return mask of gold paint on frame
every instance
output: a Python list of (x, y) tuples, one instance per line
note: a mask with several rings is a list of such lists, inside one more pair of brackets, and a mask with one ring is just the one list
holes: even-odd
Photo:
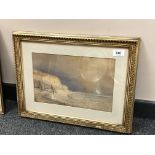
[[(137, 68), (139, 44), (140, 40), (139, 38), (116, 37), (102, 36), (76, 35), (55, 34), (47, 33), (41, 33), (25, 32), (19, 31), (13, 33), (14, 48), (15, 54), (16, 71), (17, 83), (17, 96), (19, 112), (21, 116), (26, 117), (46, 120), (59, 122), (91, 127), (113, 131), (128, 133), (132, 133), (132, 124), (133, 114), (134, 100), (136, 80), (136, 72)], [(22, 45), (22, 44), (22, 42), (35, 43), (45, 43), (59, 45), (67, 45), (75, 46), (98, 47), (124, 49), (128, 49), (128, 55), (126, 79), (125, 88), (123, 118), (122, 124), (116, 124), (85, 119), (71, 117), (59, 115), (43, 113), (32, 111), (27, 110), (26, 106), (25, 89), (23, 69)], [(39, 98), (43, 93), (48, 97), (47, 91), (42, 89), (46, 87), (50, 92), (52, 91), (55, 96), (52, 95), (51, 97), (61, 102), (60, 97), (64, 100), (65, 98), (67, 106), (69, 106), (87, 108), (82, 105), (70, 105), (70, 100), (62, 95), (62, 93), (56, 94), (53, 88), (49, 87), (48, 83), (54, 79), (54, 81), (57, 81), (57, 88), (63, 88), (63, 94), (67, 92), (70, 96), (74, 97), (73, 90), (75, 94), (80, 92), (80, 98), (82, 90), (82, 97), (85, 92), (90, 93), (94, 92), (98, 95), (97, 97), (104, 92), (102, 88), (100, 89), (95, 88), (95, 92), (93, 88), (98, 86), (93, 84), (95, 83), (90, 82), (86, 82), (82, 79), (73, 79), (73, 85), (75, 81), (80, 83), (84, 86), (78, 89), (70, 86), (70, 84), (65, 81), (61, 80), (62, 75), (58, 74), (59, 70), (65, 74), (66, 70), (65, 67), (62, 71), (62, 67), (65, 63), (60, 64), (60, 60), (56, 68), (56, 72), (52, 71), (52, 66), (50, 72), (43, 68), (38, 70), (37, 65), (37, 57), (44, 57), (44, 55), (39, 54), (32, 54), (33, 67), (34, 88), (36, 92), (35, 100), (39, 102), (50, 102), (50, 100), (46, 101), (47, 98)], [(73, 63), (74, 57), (70, 57), (62, 56), (63, 62), (66, 59), (67, 62), (71, 63), (77, 67), (79, 64)], [(84, 76), (92, 77), (98, 73), (93, 72), (89, 72), (89, 67), (88, 69), (86, 64), (86, 68), (82, 69), (88, 74)], [(113, 88), (113, 82), (115, 81), (110, 80), (110, 84), (111, 86), (106, 93), (113, 95), (111, 87)], [(112, 102), (110, 107), (104, 108), (101, 110), (109, 112), (112, 111)], [(101, 64), (97, 66), (102, 66), (99, 59), (95, 58), (94, 59), (95, 64)], [(90, 104), (88, 109), (92, 109), (99, 110), (98, 106), (94, 107)], [(113, 68), (116, 63), (108, 58), (112, 67)], [(51, 57), (51, 60), (55, 60), (57, 56), (50, 55), (45, 57)], [(114, 68), (111, 76), (114, 77)], [(96, 67), (91, 64), (91, 68)], [(70, 74), (70, 77), (74, 77), (74, 75)], [(85, 61), (90, 60), (87, 57)], [(74, 74), (78, 74), (75, 71)], [(65, 103), (59, 103), (62, 105)], [(104, 76), (109, 76), (108, 74)], [(68, 87), (70, 89), (68, 92)], [(86, 96), (83, 98), (86, 99)], [(94, 98), (91, 99), (94, 100)]]

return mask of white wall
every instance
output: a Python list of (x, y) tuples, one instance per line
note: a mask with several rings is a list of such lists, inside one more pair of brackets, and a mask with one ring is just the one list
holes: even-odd
[(61, 33), (84, 34), (106, 35), (119, 36), (140, 37), (142, 41), (140, 49), (139, 62), (137, 82), (136, 91), (136, 99), (155, 100), (155, 71), (154, 67), (155, 63), (155, 20), (0, 20), (0, 50), (2, 69), (3, 78), (3, 82), (8, 83), (15, 83), (15, 72), (14, 57), (12, 39), (12, 31), (20, 30), (29, 31), (50, 32)]

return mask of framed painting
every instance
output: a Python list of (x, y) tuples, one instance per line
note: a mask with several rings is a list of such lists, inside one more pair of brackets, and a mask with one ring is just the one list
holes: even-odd
[(97, 128), (126, 133), (131, 133), (132, 129), (132, 124), (134, 100), (137, 63), (139, 43), (139, 38), (113, 37), (96, 36), (82, 35), (72, 35), (43, 33), (23, 32), (18, 31), (13, 33), (17, 80), (17, 94), (20, 115), (24, 117), (53, 121)]
[(3, 99), (2, 86), (2, 79), (0, 74), (0, 114), (4, 114), (4, 110)]

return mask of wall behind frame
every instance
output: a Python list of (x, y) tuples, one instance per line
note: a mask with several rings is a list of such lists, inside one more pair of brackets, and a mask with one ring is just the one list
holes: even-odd
[(51, 32), (57, 33), (80, 34), (87, 34), (104, 35), (119, 36), (140, 37), (142, 41), (140, 49), (139, 62), (137, 82), (136, 91), (136, 99), (150, 100), (155, 101), (155, 68), (154, 70), (155, 62), (155, 20), (0, 20), (0, 51), (3, 79), (3, 83), (16, 83), (15, 76), (15, 71), (14, 58), (12, 38), (12, 31), (21, 30), (28, 31)]

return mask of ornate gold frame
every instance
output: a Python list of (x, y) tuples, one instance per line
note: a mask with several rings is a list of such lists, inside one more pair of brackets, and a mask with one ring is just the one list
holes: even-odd
[[(134, 99), (135, 91), (136, 77), (137, 63), (139, 47), (140, 39), (138, 38), (118, 37), (100, 36), (78, 35), (53, 34), (49, 33), (41, 33), (25, 32), (19, 31), (13, 33), (14, 48), (15, 54), (16, 71), (17, 83), (17, 96), (19, 111), (20, 115), (24, 117), (47, 120), (52, 121), (67, 123), (77, 125), (92, 127), (114, 131), (126, 133), (131, 133), (132, 131), (132, 123), (133, 115)], [(26, 109), (24, 93), (23, 73), (22, 58), (22, 54), (21, 43), (22, 41), (33, 42), (54, 43), (59, 44), (80, 45), (91, 46), (110, 47), (115, 48), (113, 47), (122, 48), (127, 48), (129, 51), (128, 67), (126, 84), (125, 103), (123, 121), (121, 125), (104, 123), (81, 119), (75, 118), (65, 117), (54, 115), (36, 113), (36, 112), (27, 111)]]
[[(2, 78), (0, 74), (0, 114), (4, 114), (4, 109), (3, 98), (2, 85)], [(1, 70), (0, 72), (1, 74)]]

